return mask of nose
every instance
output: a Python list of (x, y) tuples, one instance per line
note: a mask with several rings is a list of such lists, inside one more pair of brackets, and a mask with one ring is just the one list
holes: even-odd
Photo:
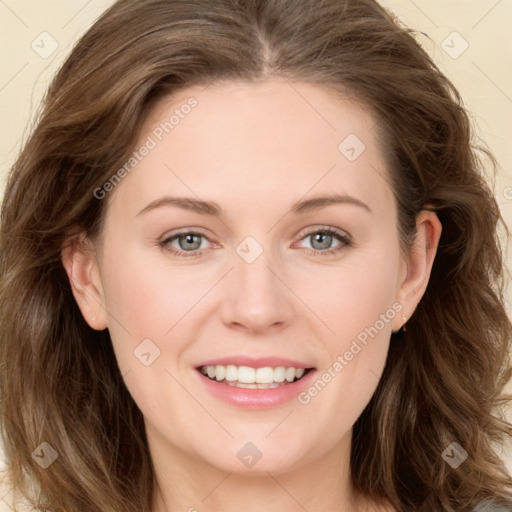
[(255, 334), (267, 331), (271, 329), (281, 329), (290, 324), (295, 313), (295, 307), (293, 294), (287, 286), (286, 281), (280, 273), (276, 261), (271, 255), (271, 251), (264, 251), (254, 262), (248, 262), (235, 253), (234, 258), (234, 268), (223, 281), (223, 298), (221, 308), (221, 318), (225, 324)]

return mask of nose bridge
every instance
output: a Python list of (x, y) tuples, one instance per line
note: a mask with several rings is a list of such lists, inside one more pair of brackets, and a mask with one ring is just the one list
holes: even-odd
[(288, 322), (291, 312), (290, 296), (282, 282), (275, 275), (278, 264), (278, 259), (272, 250), (267, 239), (261, 242), (250, 236), (244, 239), (236, 248), (234, 258), (234, 268), (230, 274), (225, 305), (225, 322), (241, 324), (252, 330), (261, 329), (277, 323)]
[(238, 284), (238, 288), (239, 300), (245, 300), (250, 299), (254, 306), (258, 305), (259, 309), (263, 306), (263, 302), (267, 303), (276, 298), (276, 294), (280, 294), (280, 290), (276, 289), (278, 284), (275, 276), (270, 269), (275, 265), (276, 261), (272, 249), (268, 240), (262, 241), (261, 243), (252, 236), (248, 236), (236, 248), (237, 257), (235, 261), (235, 273)]

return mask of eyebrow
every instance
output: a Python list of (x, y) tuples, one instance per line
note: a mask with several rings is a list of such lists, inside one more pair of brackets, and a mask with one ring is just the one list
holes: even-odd
[[(193, 198), (166, 196), (151, 202), (140, 211), (137, 216), (143, 214), (161, 207), (170, 206), (174, 206), (203, 215), (214, 216), (223, 218), (224, 214), (222, 209), (217, 203)], [(340, 195), (328, 195), (315, 197), (297, 202), (290, 207), (290, 212), (297, 215), (307, 213), (318, 210), (331, 205), (340, 204), (348, 204), (357, 206), (371, 213), (370, 207), (362, 201), (356, 198), (346, 194)]]

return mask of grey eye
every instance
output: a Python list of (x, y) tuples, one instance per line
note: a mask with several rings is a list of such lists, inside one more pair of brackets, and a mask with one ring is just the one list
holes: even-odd
[[(325, 233), (320, 232), (314, 234), (308, 235), (311, 241), (312, 248), (316, 249), (321, 250), (329, 249), (332, 245), (333, 237), (332, 235)], [(318, 243), (319, 246), (314, 246), (314, 243)]]
[(179, 248), (183, 250), (196, 250), (200, 248), (202, 239), (202, 235), (194, 234), (182, 234), (177, 237)]

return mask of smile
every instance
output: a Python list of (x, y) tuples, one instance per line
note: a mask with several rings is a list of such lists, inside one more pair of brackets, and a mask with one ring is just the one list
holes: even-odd
[(249, 389), (268, 389), (283, 386), (301, 379), (305, 375), (312, 369), (279, 366), (275, 367), (268, 366), (256, 368), (247, 366), (223, 365), (209, 365), (200, 367), (199, 371), (210, 379), (217, 382), (235, 387)]
[(274, 359), (274, 364), (282, 364), (278, 366), (265, 366), (273, 363), (269, 361), (261, 362), (259, 367), (253, 362), (253, 366), (248, 366), (248, 361), (241, 365), (227, 364), (204, 364), (195, 368), (195, 373), (198, 377), (200, 387), (216, 399), (228, 404), (237, 408), (262, 410), (280, 406), (296, 399), (313, 381), (317, 372), (315, 368), (309, 368), (285, 365), (285, 360), (278, 361)]

